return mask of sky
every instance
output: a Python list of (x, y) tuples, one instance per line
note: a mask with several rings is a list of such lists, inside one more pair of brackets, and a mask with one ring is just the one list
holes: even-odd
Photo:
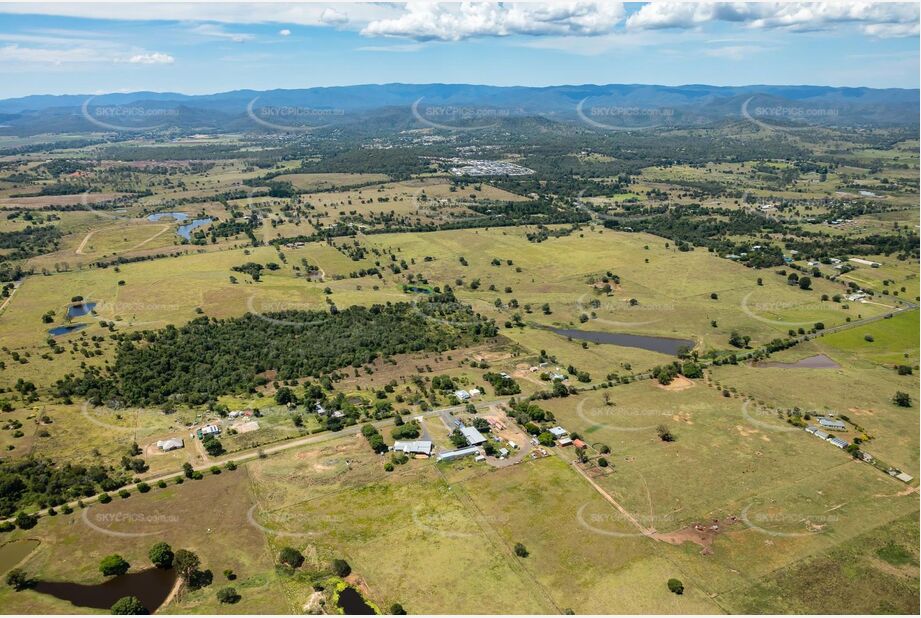
[(806, 3), (672, 3), (561, 2), (547, 3), (379, 3), (251, 2), (244, 4), (214, 2), (161, 4), (134, 2), (9, 3), (0, 0), (0, 99), (37, 94), (96, 94), (105, 92), (162, 91), (201, 94), (248, 88), (261, 90), (375, 83), (464, 83), (531, 86), (624, 83), (675, 85), (698, 83), (715, 85), (790, 84), (919, 88), (919, 4), (850, 2)]

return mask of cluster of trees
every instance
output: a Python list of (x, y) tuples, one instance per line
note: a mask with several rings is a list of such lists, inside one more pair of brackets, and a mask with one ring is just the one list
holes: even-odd
[(18, 260), (52, 252), (59, 248), (59, 242), (62, 235), (59, 229), (52, 225), (33, 226), (31, 225), (21, 230), (0, 232), (0, 249), (10, 250), (4, 257), (11, 260)]
[(520, 386), (512, 378), (493, 372), (488, 372), (483, 375), (484, 379), (492, 385), (497, 396), (515, 395), (521, 392)]
[[(317, 377), (344, 367), (360, 367), (382, 356), (423, 351), (443, 351), (468, 345), (495, 334), (495, 326), (452, 303), (448, 306), (431, 299), (426, 302), (441, 306), (423, 310), (407, 303), (351, 307), (342, 311), (320, 312), (288, 311), (220, 320), (200, 317), (179, 328), (171, 326), (161, 330), (116, 335), (118, 344), (115, 364), (106, 372), (88, 366), (81, 377), (70, 373), (55, 384), (54, 393), (60, 397), (81, 396), (96, 404), (112, 399), (136, 405), (158, 405), (174, 401), (197, 405), (213, 401), (222, 394), (253, 392), (268, 380), (260, 374), (270, 369), (278, 370), (278, 380), (291, 380), (307, 376)], [(428, 320), (423, 314), (449, 316), (443, 321)]]
[(375, 453), (381, 454), (386, 452), (390, 449), (384, 441), (383, 437), (375, 427), (369, 423), (362, 427), (362, 433)]
[(21, 509), (35, 505), (41, 508), (57, 506), (81, 498), (95, 495), (101, 491), (112, 491), (125, 485), (129, 480), (126, 474), (101, 466), (86, 466), (70, 464), (57, 465), (53, 460), (37, 458), (0, 461), (0, 517), (9, 517)]

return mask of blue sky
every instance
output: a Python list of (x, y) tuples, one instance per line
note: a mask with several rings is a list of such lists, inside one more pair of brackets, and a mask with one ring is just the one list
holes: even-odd
[(780, 3), (640, 4), (598, 3), (516, 4), (512, 3), (378, 4), (297, 3), (282, 5), (257, 2), (245, 4), (0, 4), (0, 98), (39, 94), (83, 93), (146, 90), (199, 94), (244, 88), (263, 89), (396, 82), (458, 82), (503, 85), (543, 85), (583, 83), (717, 84), (800, 84), (917, 88), (919, 84), (918, 4)]

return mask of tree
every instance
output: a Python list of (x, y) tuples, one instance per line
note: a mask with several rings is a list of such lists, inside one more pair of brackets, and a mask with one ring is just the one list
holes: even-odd
[(152, 546), (148, 553), (148, 556), (151, 561), (157, 568), (168, 569), (172, 567), (175, 556), (170, 546), (164, 542), (159, 542)]
[(657, 433), (660, 439), (664, 442), (670, 442), (675, 441), (675, 436), (672, 434), (667, 426), (663, 424), (657, 427)]
[(18, 528), (25, 530), (31, 529), (36, 525), (38, 520), (37, 516), (20, 511), (15, 518), (15, 523)]
[(111, 606), (110, 613), (114, 615), (146, 615), (150, 613), (137, 597), (131, 596), (126, 596), (121, 598)]
[(184, 580), (189, 581), (195, 573), (200, 565), (200, 559), (194, 552), (184, 549), (180, 549), (175, 552), (174, 563), (177, 572)]
[(279, 554), (279, 561), (295, 569), (300, 567), (304, 561), (304, 556), (297, 549), (290, 547), (283, 547)]
[(290, 388), (286, 387), (281, 387), (276, 391), (275, 396), (275, 401), (280, 405), (286, 405), (290, 403), (297, 403), (297, 399), (294, 393)]
[(683, 594), (684, 588), (683, 583), (679, 580), (674, 578), (668, 579), (667, 585), (670, 591), (677, 595)]
[(395, 603), (390, 606), (390, 615), (406, 615), (406, 611), (400, 603)]
[(811, 279), (806, 276), (799, 278), (798, 283), (800, 289), (805, 290), (809, 290), (811, 286)]
[(35, 583), (27, 575), (25, 571), (19, 568), (15, 568), (8, 572), (6, 576), (6, 584), (16, 591), (21, 591), (31, 587)]
[(113, 554), (102, 559), (99, 566), (100, 570), (104, 576), (119, 576), (124, 574), (130, 569), (130, 564), (118, 554)]
[(349, 564), (343, 559), (334, 559), (332, 562), (332, 568), (335, 574), (343, 578), (348, 576), (351, 572), (351, 568)]
[(203, 445), (210, 456), (217, 456), (223, 453), (224, 449), (222, 443), (217, 439), (210, 435), (203, 441)]
[(552, 446), (554, 443), (554, 439), (553, 435), (549, 432), (544, 431), (538, 435), (538, 440), (541, 445), (546, 446)]
[(217, 591), (216, 596), (218, 601), (223, 604), (233, 604), (238, 602), (241, 598), (234, 587), (224, 587)]
[(608, 467), (609, 463), (606, 458), (602, 457), (599, 457), (597, 461), (599, 466), (600, 467), (604, 468)]
[(514, 551), (516, 555), (522, 558), (528, 557), (529, 553), (526, 547), (521, 543), (519, 542), (514, 545)]
[(897, 391), (893, 398), (893, 402), (900, 407), (911, 407), (912, 403), (911, 398), (909, 394), (901, 391)]

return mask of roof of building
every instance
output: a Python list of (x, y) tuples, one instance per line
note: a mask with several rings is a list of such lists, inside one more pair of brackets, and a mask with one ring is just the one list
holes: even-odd
[(573, 439), (573, 445), (577, 447), (577, 448), (581, 448), (586, 446), (586, 443), (579, 439), (575, 439), (574, 441)]
[(483, 443), (486, 439), (475, 427), (469, 426), (464, 426), (459, 429), (471, 446)]
[(479, 453), (479, 449), (472, 446), (468, 446), (457, 450), (440, 453), (437, 457), (437, 461), (449, 460), (472, 455)]
[(844, 448), (849, 444), (840, 438), (832, 437), (827, 440), (831, 443), (840, 448)]
[(814, 426), (809, 426), (805, 428), (805, 431), (809, 433), (814, 434), (819, 431), (819, 428)]
[(558, 438), (564, 436), (568, 433), (566, 430), (559, 426), (556, 426), (549, 429), (549, 432), (554, 436)]
[(912, 481), (913, 477), (903, 472), (900, 473), (895, 475), (895, 479), (896, 478), (906, 483), (908, 483)]
[(565, 446), (569, 445), (573, 443), (572, 439), (568, 437), (563, 437), (558, 440), (558, 444), (561, 446)]
[(846, 429), (846, 425), (841, 421), (836, 419), (820, 418), (818, 421), (822, 426), (827, 428)]
[(825, 432), (820, 430), (816, 430), (814, 433), (815, 436), (820, 438), (823, 439), (827, 439), (829, 436), (829, 434)]
[(454, 392), (454, 394), (458, 399), (469, 399), (471, 395), (468, 391), (464, 390), (458, 390)]
[(173, 438), (165, 440), (161, 440), (157, 442), (157, 447), (163, 450), (171, 450), (185, 447), (184, 446), (184, 441), (179, 438)]
[(393, 448), (394, 451), (401, 451), (405, 453), (413, 453), (430, 454), (433, 449), (433, 444), (431, 441), (421, 440), (416, 441), (396, 441)]

